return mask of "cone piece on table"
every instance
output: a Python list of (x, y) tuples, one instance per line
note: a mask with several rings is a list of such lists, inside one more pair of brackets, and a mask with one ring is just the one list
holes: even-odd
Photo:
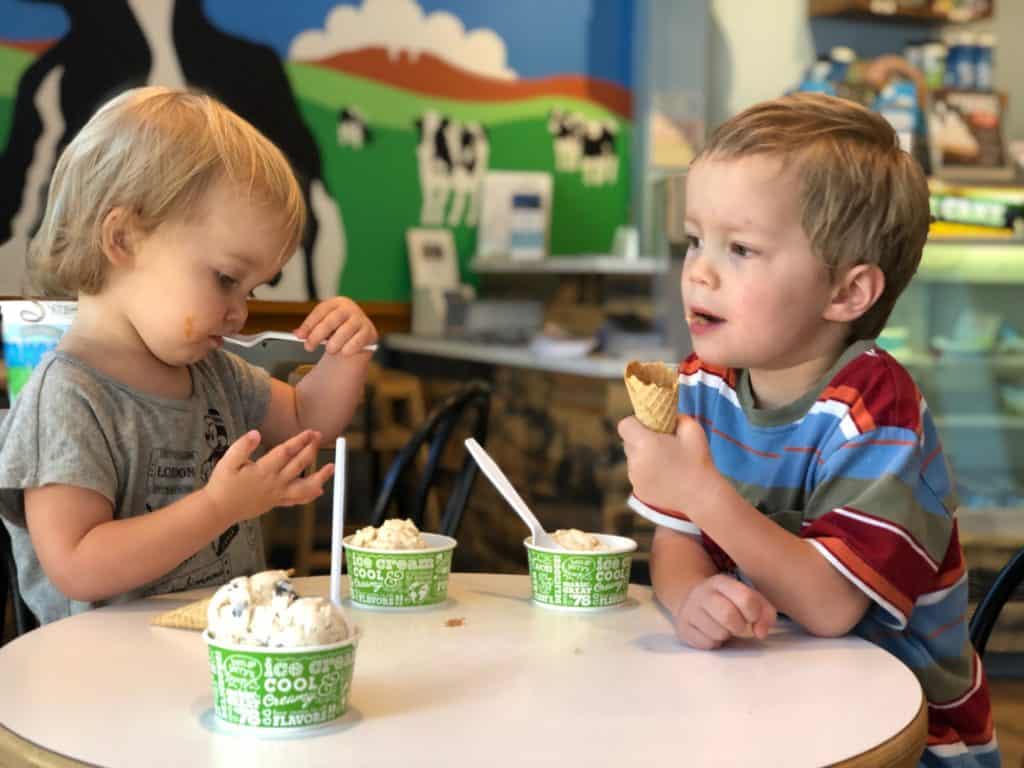
[(645, 363), (633, 360), (627, 365), (624, 376), (626, 386), (636, 417), (644, 426), (655, 431), (665, 433), (675, 433), (678, 410), (678, 375), (676, 370), (660, 362)]
[(151, 625), (199, 631), (207, 628), (207, 610), (210, 603), (210, 597), (188, 604), (155, 616), (151, 621)]

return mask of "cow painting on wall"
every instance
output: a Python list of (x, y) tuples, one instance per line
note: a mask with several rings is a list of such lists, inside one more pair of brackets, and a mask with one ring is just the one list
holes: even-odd
[[(148, 84), (195, 88), (214, 95), (261, 130), (283, 150), (293, 164), (309, 209), (309, 223), (301, 245), (302, 256), (294, 259), (263, 293), (282, 298), (299, 299), (323, 297), (337, 292), (340, 216), (323, 184), (319, 150), (295, 103), (281, 60), (266, 47), (226, 34), (209, 23), (198, 0), (109, 0), (101, 5), (82, 0), (45, 0), (64, 9), (69, 23), (67, 33), (41, 54), (20, 79), (12, 117), (10, 137), (0, 160), (0, 178), (4, 179), (0, 201), (0, 236), (4, 269), (0, 293), (22, 293), (26, 244), (41, 217), (46, 183), (57, 156), (100, 104), (125, 88)], [(322, 227), (333, 241), (328, 247), (319, 235)]]
[[(0, 295), (21, 292), (26, 246), (42, 214), (46, 185), (58, 154), (98, 105), (122, 89), (147, 83), (197, 88), (216, 96), (270, 137), (288, 155), (303, 186), (311, 217), (301, 250), (273, 284), (256, 289), (258, 298), (307, 299), (341, 292), (358, 300), (409, 301), (409, 275), (404, 233), (409, 227), (434, 226), (451, 229), (462, 265), (472, 259), (480, 214), (482, 181), (489, 170), (546, 170), (555, 176), (550, 242), (552, 253), (602, 252), (609, 249), (615, 227), (626, 222), (629, 214), (629, 145), (631, 138), (628, 44), (608, 44), (629, 38), (630, 0), (577, 0), (562, 7), (543, 0), (520, 0), (513, 15), (476, 0), (306, 0), (286, 5), (231, 0), (0, 0)], [(557, 44), (538, 40), (522, 20), (538, 14), (559, 31)], [(566, 117), (562, 157), (551, 129), (556, 108)], [(606, 43), (588, 51), (590, 40)]]

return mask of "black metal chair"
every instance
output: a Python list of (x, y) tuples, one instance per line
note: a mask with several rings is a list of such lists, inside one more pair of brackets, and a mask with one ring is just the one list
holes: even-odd
[(979, 602), (969, 622), (969, 636), (979, 656), (983, 658), (988, 640), (1003, 607), (1024, 580), (1024, 548), (1022, 548), (1003, 566)]
[[(397, 504), (408, 511), (406, 515), (422, 530), (428, 496), (437, 479), (440, 460), (457, 425), (466, 417), (471, 425), (471, 433), (481, 445), (485, 443), (490, 406), (491, 386), (484, 381), (471, 381), (436, 407), (399, 452), (387, 470), (371, 514), (371, 525), (379, 526), (386, 518), (400, 488), (407, 470), (415, 463), (417, 455), (425, 444), (429, 445), (426, 463), (416, 482), (412, 506)], [(458, 530), (477, 472), (476, 463), (462, 447), (463, 462), (455, 477), (441, 516), (439, 533), (454, 537)]]
[(37, 627), (38, 623), (34, 616), (24, 602), (21, 595), (10, 537), (6, 527), (0, 522), (0, 572), (0, 639), (5, 635), (6, 607), (10, 598), (14, 622), (14, 636), (19, 636)]

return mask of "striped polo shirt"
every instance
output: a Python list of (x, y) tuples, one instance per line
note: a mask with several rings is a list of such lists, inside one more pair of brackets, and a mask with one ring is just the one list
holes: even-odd
[[(709, 366), (693, 355), (679, 367), (679, 410), (702, 423), (716, 467), (750, 503), (792, 533), (808, 540), (830, 563), (872, 600), (868, 611), (852, 632), (897, 655), (918, 677), (929, 703), (929, 744), (920, 764), (931, 766), (999, 766), (1000, 759), (993, 727), (987, 684), (981, 663), (969, 640), (967, 621), (967, 576), (954, 514), (957, 504), (953, 481), (931, 415), (910, 374), (891, 356), (869, 342), (859, 342), (849, 347), (828, 373), (800, 400), (774, 410), (756, 409), (747, 371)], [(727, 554), (705, 535), (704, 545), (722, 570), (736, 569)]]

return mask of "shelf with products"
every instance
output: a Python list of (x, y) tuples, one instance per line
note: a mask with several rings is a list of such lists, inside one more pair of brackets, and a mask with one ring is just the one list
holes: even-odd
[(809, 9), (810, 16), (839, 16), (890, 21), (950, 23), (970, 22), (991, 17), (993, 0), (984, 0), (972, 2), (957, 2), (937, 0), (920, 0), (916, 3), (905, 0), (810, 0)]

